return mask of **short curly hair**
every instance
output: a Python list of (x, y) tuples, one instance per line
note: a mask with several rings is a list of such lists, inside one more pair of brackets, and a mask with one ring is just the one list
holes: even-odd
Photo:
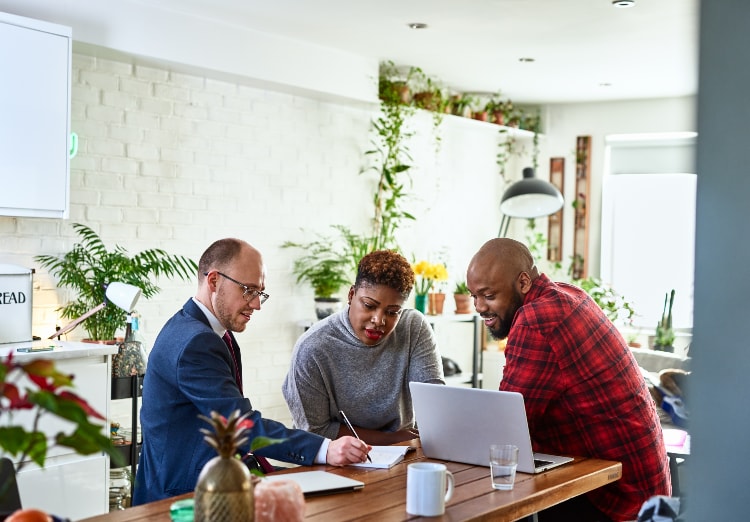
[(414, 273), (410, 264), (401, 254), (392, 250), (378, 250), (365, 255), (359, 262), (354, 287), (359, 288), (365, 285), (384, 285), (398, 291), (404, 299), (408, 298), (414, 285), (415, 279)]

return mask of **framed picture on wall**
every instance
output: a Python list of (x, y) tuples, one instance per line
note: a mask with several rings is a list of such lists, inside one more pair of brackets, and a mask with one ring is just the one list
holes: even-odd
[[(548, 217), (548, 239), (547, 260), (554, 262), (562, 261), (563, 222), (563, 208), (562, 208)], [(562, 193), (564, 193), (564, 175), (565, 159), (562, 157), (555, 157), (550, 159), (550, 182)]]

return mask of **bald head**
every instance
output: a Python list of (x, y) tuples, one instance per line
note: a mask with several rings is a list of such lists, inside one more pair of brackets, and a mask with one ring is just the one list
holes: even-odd
[(495, 238), (486, 242), (472, 258), (467, 273), (467, 279), (480, 274), (492, 274), (504, 281), (512, 281), (522, 272), (529, 274), (531, 281), (538, 276), (534, 263), (533, 257), (528, 249), (523, 243), (507, 238)]
[(509, 335), (515, 315), (523, 304), (526, 294), (531, 290), (533, 280), (538, 277), (538, 272), (533, 263), (533, 258), (527, 247), (521, 243), (507, 238), (497, 238), (486, 242), (472, 258), (467, 271), (467, 284), (474, 300), (476, 310), (484, 320), (486, 326), (495, 338), (502, 339)]
[(199, 262), (199, 273), (198, 290), (195, 297), (202, 304), (217, 318), (224, 328), (236, 332), (243, 331), (253, 312), (261, 308), (262, 301), (258, 297), (265, 289), (265, 269), (262, 257), (258, 250), (245, 241), (233, 238), (227, 238), (216, 241), (204, 252)]
[(235, 261), (242, 257), (245, 262), (249, 260), (254, 261), (261, 259), (260, 252), (247, 242), (236, 238), (226, 238), (215, 241), (208, 247), (199, 260), (199, 280), (200, 282), (208, 271), (213, 270), (224, 270)]

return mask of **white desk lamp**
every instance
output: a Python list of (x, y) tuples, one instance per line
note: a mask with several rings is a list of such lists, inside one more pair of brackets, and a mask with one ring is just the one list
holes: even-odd
[(51, 339), (65, 334), (71, 331), (88, 318), (101, 310), (110, 302), (129, 313), (132, 312), (141, 294), (141, 289), (136, 286), (120, 282), (112, 282), (107, 285), (105, 293), (106, 297), (105, 301), (78, 317), (47, 338)]

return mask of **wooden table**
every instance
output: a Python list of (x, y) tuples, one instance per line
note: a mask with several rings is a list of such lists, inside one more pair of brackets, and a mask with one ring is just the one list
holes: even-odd
[[(621, 463), (596, 459), (576, 458), (574, 462), (537, 475), (518, 473), (513, 491), (492, 490), (490, 482), (489, 468), (452, 462), (444, 462), (455, 477), (455, 489), (452, 499), (447, 503), (445, 516), (424, 518), (433, 521), (514, 521), (563, 501), (620, 479), (622, 472)], [(365, 487), (359, 491), (307, 498), (306, 520), (328, 522), (356, 520), (384, 522), (423, 519), (405, 513), (407, 463), (418, 461), (443, 462), (425, 458), (419, 448), (407, 454), (405, 461), (389, 469), (338, 468), (327, 466), (302, 467), (278, 472), (283, 474), (314, 469), (324, 470), (354, 478), (365, 482)], [(169, 507), (176, 499), (192, 497), (192, 493), (86, 519), (82, 522), (170, 522)]]

